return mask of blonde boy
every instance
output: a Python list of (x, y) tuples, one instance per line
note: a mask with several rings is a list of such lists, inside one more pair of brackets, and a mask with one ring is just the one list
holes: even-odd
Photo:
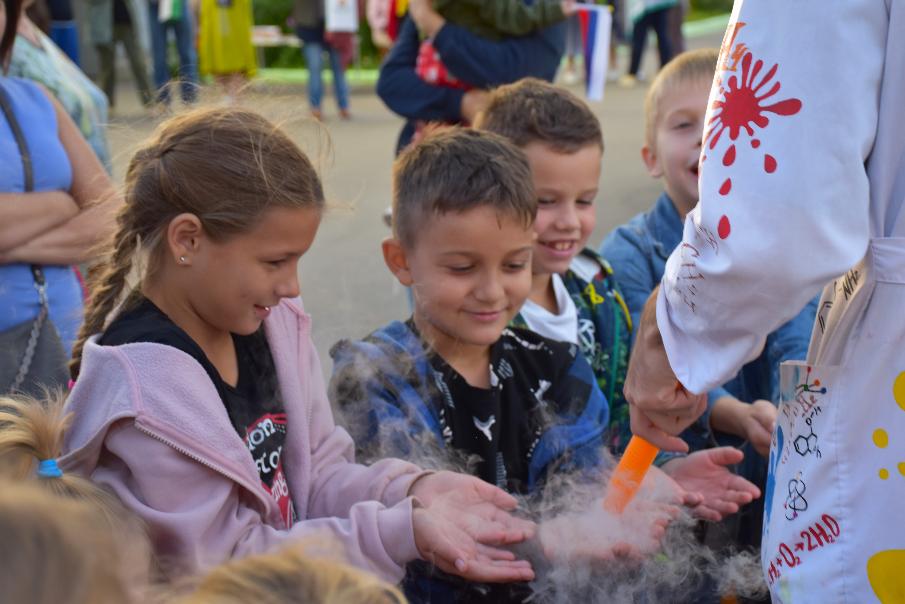
[[(684, 52), (660, 71), (648, 91), (645, 104), (645, 132), (641, 155), (651, 177), (663, 179), (664, 192), (651, 209), (614, 230), (604, 241), (600, 251), (610, 261), (633, 318), (637, 322), (644, 304), (661, 279), (670, 253), (682, 241), (683, 221), (698, 201), (698, 167), (701, 154), (708, 99), (718, 55), (716, 48)], [(708, 393), (708, 410), (699, 421), (682, 435), (693, 451), (716, 444), (745, 445), (746, 458), (738, 472), (762, 487), (766, 477), (766, 465), (763, 457), (768, 454), (779, 397), (778, 364), (784, 360), (805, 358), (816, 308), (816, 298), (796, 317), (768, 336), (763, 353), (745, 366), (733, 380)], [(744, 540), (752, 544), (760, 543), (760, 515), (751, 508), (751, 525)]]

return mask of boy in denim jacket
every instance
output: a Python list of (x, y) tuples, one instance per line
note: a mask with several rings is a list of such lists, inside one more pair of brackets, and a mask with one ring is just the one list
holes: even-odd
[[(698, 201), (698, 170), (708, 98), (718, 55), (716, 48), (685, 52), (668, 64), (657, 76), (648, 91), (645, 104), (645, 141), (640, 154), (651, 176), (663, 179), (665, 191), (650, 210), (635, 217), (609, 234), (599, 250), (611, 262), (633, 320), (637, 322), (645, 302), (661, 280), (668, 257), (682, 239), (684, 219)], [(814, 299), (794, 318), (769, 335), (762, 353), (746, 365), (731, 381), (708, 393), (708, 409), (698, 422), (681, 435), (693, 451), (716, 444), (740, 445), (747, 455), (738, 472), (762, 488), (766, 478), (766, 462), (779, 399), (779, 364), (785, 360), (805, 358), (818, 301)], [(742, 540), (754, 545), (759, 544), (761, 508), (752, 505), (743, 519)]]

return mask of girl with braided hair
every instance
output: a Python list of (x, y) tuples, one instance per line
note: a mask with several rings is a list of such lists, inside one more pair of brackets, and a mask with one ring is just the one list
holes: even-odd
[(400, 460), (382, 460), (367, 467), (354, 463), (352, 438), (334, 424), (311, 334), (311, 322), (299, 299), (297, 263), (313, 242), (324, 207), (323, 187), (308, 158), (284, 133), (253, 111), (221, 108), (195, 111), (166, 121), (130, 161), (125, 182), (125, 203), (105, 259), (89, 275), (89, 303), (70, 369), (75, 383), (66, 406), (74, 421), (65, 439), (62, 466), (109, 488), (147, 525), (155, 552), (168, 577), (190, 573), (229, 559), (273, 550), (312, 533), (327, 533), (338, 539), (349, 562), (394, 582), (401, 579), (405, 562), (426, 557), (448, 572), (483, 581), (529, 580), (533, 575), (529, 564), (494, 546), (528, 538), (534, 527), (507, 514), (517, 503), (506, 493), (473, 477), (446, 472), (430, 473)]

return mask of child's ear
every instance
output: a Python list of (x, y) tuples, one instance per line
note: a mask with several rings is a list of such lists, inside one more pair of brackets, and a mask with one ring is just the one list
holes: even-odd
[(663, 171), (658, 160), (655, 150), (650, 145), (646, 144), (641, 149), (642, 159), (651, 177), (655, 178), (659, 178), (663, 176)]
[(401, 243), (398, 239), (391, 237), (386, 239), (382, 243), (382, 249), (385, 262), (390, 271), (394, 274), (399, 282), (406, 287), (410, 287), (413, 282), (406, 252)]
[(173, 218), (169, 223), (166, 234), (167, 240), (167, 248), (176, 264), (190, 265), (193, 257), (200, 247), (201, 241), (204, 237), (204, 232), (200, 220), (194, 213), (182, 213)]

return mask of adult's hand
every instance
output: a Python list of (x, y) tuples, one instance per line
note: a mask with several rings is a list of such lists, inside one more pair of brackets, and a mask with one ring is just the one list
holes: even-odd
[(415, 510), (415, 540), (422, 557), (430, 561), (446, 572), (462, 576), (472, 581), (491, 582), (527, 581), (535, 578), (529, 562), (516, 559), (512, 553), (496, 546), (518, 543), (533, 536), (535, 529), (534, 523), (514, 517), (509, 512), (516, 508), (517, 500), (502, 490), (475, 477), (457, 473), (444, 471), (426, 475), (416, 481), (409, 492), (425, 507)]
[(490, 97), (487, 91), (479, 89), (471, 89), (463, 95), (460, 107), (461, 116), (463, 120), (473, 124), (476, 118), (486, 107), (489, 102)]
[(52, 94), (44, 90), (49, 101), (53, 104), (57, 121), (57, 134), (71, 165), (72, 180), (68, 194), (77, 207), (77, 213), (63, 222), (38, 234), (33, 235), (26, 241), (8, 249), (1, 248), (0, 262), (18, 262), (34, 264), (68, 265), (81, 263), (93, 259), (99, 244), (115, 232), (116, 226), (115, 218), (123, 201), (100, 162), (69, 115)]
[(697, 451), (685, 457), (680, 457), (669, 461), (661, 468), (685, 491), (697, 493), (702, 497), (702, 502), (691, 510), (694, 515), (705, 520), (718, 521), (728, 515), (735, 513), (744, 505), (761, 495), (757, 486), (740, 476), (733, 473), (728, 466), (741, 462), (744, 456), (740, 450), (730, 447), (720, 447), (712, 449)]
[(663, 450), (679, 452), (688, 452), (688, 445), (676, 436), (695, 421), (705, 411), (707, 403), (706, 395), (696, 395), (688, 392), (677, 379), (670, 365), (656, 319), (656, 302), (659, 288), (655, 288), (643, 309), (624, 387), (624, 393), (629, 404), (632, 432), (642, 437)]
[(438, 33), (441, 28), (445, 25), (445, 19), (434, 10), (431, 4), (430, 0), (410, 0), (408, 7), (409, 14), (415, 23), (419, 31), (426, 37), (432, 37)]
[(393, 41), (385, 30), (373, 29), (371, 33), (371, 39), (375, 46), (380, 49), (389, 49), (392, 45)]
[(45, 191), (41, 192), (13, 193), (0, 193), (0, 263), (18, 261), (8, 256), (10, 251), (25, 244), (44, 233), (65, 223), (79, 213), (79, 207), (73, 198), (65, 191)]

